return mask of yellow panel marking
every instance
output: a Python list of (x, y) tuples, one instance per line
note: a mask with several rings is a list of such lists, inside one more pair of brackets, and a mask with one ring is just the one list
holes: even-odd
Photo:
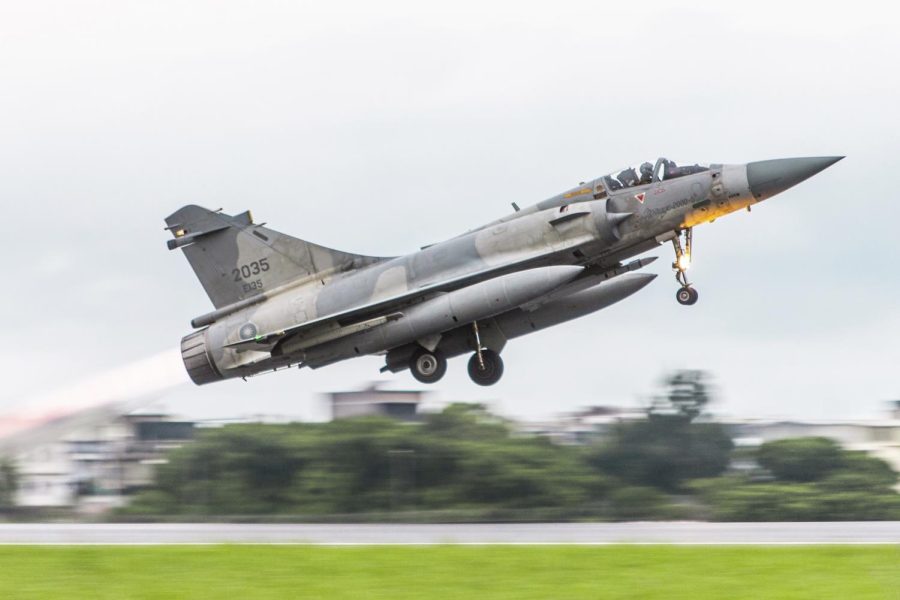
[(589, 194), (592, 192), (591, 188), (583, 188), (564, 194), (564, 198), (569, 198), (580, 195)]

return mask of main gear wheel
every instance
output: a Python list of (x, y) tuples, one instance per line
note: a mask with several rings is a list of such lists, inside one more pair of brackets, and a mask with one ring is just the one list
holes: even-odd
[(491, 350), (485, 349), (473, 354), (468, 362), (468, 373), (473, 382), (482, 386), (489, 386), (498, 382), (503, 375), (504, 367), (503, 361), (499, 354)]
[(447, 370), (447, 361), (443, 354), (439, 350), (431, 351), (424, 348), (420, 348), (413, 353), (409, 363), (409, 368), (414, 378), (420, 382), (430, 384), (437, 382), (444, 376)]

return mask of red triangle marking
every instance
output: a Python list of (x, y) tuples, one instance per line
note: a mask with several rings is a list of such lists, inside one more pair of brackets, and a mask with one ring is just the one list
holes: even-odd
[(641, 203), (643, 203), (645, 198), (645, 193), (641, 193), (636, 195), (633, 197)]

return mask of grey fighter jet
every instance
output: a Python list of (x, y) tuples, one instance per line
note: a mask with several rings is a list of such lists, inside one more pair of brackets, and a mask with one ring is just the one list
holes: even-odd
[(515, 212), (469, 232), (401, 257), (364, 256), (326, 248), (256, 224), (248, 211), (234, 216), (189, 204), (166, 218), (170, 249), (181, 248), (216, 309), (191, 321), (196, 330), (182, 339), (181, 348), (186, 370), (197, 385), (297, 366), (317, 368), (358, 356), (377, 354), (385, 356), (384, 372), (408, 369), (419, 382), (434, 383), (446, 373), (448, 358), (469, 353), (468, 373), (480, 385), (496, 384), (503, 372), (502, 351), (508, 340), (595, 312), (637, 292), (656, 277), (652, 274), (634, 273), (656, 258), (635, 258), (667, 242), (673, 244), (678, 303), (694, 305), (699, 296), (685, 275), (691, 259), (693, 228), (769, 198), (829, 167), (843, 157), (773, 159), (745, 164), (681, 165), (663, 158), (598, 178), (551, 198)]

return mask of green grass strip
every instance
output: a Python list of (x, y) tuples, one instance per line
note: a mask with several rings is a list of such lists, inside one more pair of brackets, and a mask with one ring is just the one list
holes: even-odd
[(698, 546), (376, 546), (354, 547), (214, 545), (202, 546), (0, 546), (0, 596), (3, 600), (71, 598), (112, 599), (154, 599), (158, 598), (217, 599), (353, 598), (358, 599), (455, 598), (463, 599), (600, 598), (684, 599), (691, 598), (881, 599), (900, 600), (900, 546), (780, 546), (774, 547)]

